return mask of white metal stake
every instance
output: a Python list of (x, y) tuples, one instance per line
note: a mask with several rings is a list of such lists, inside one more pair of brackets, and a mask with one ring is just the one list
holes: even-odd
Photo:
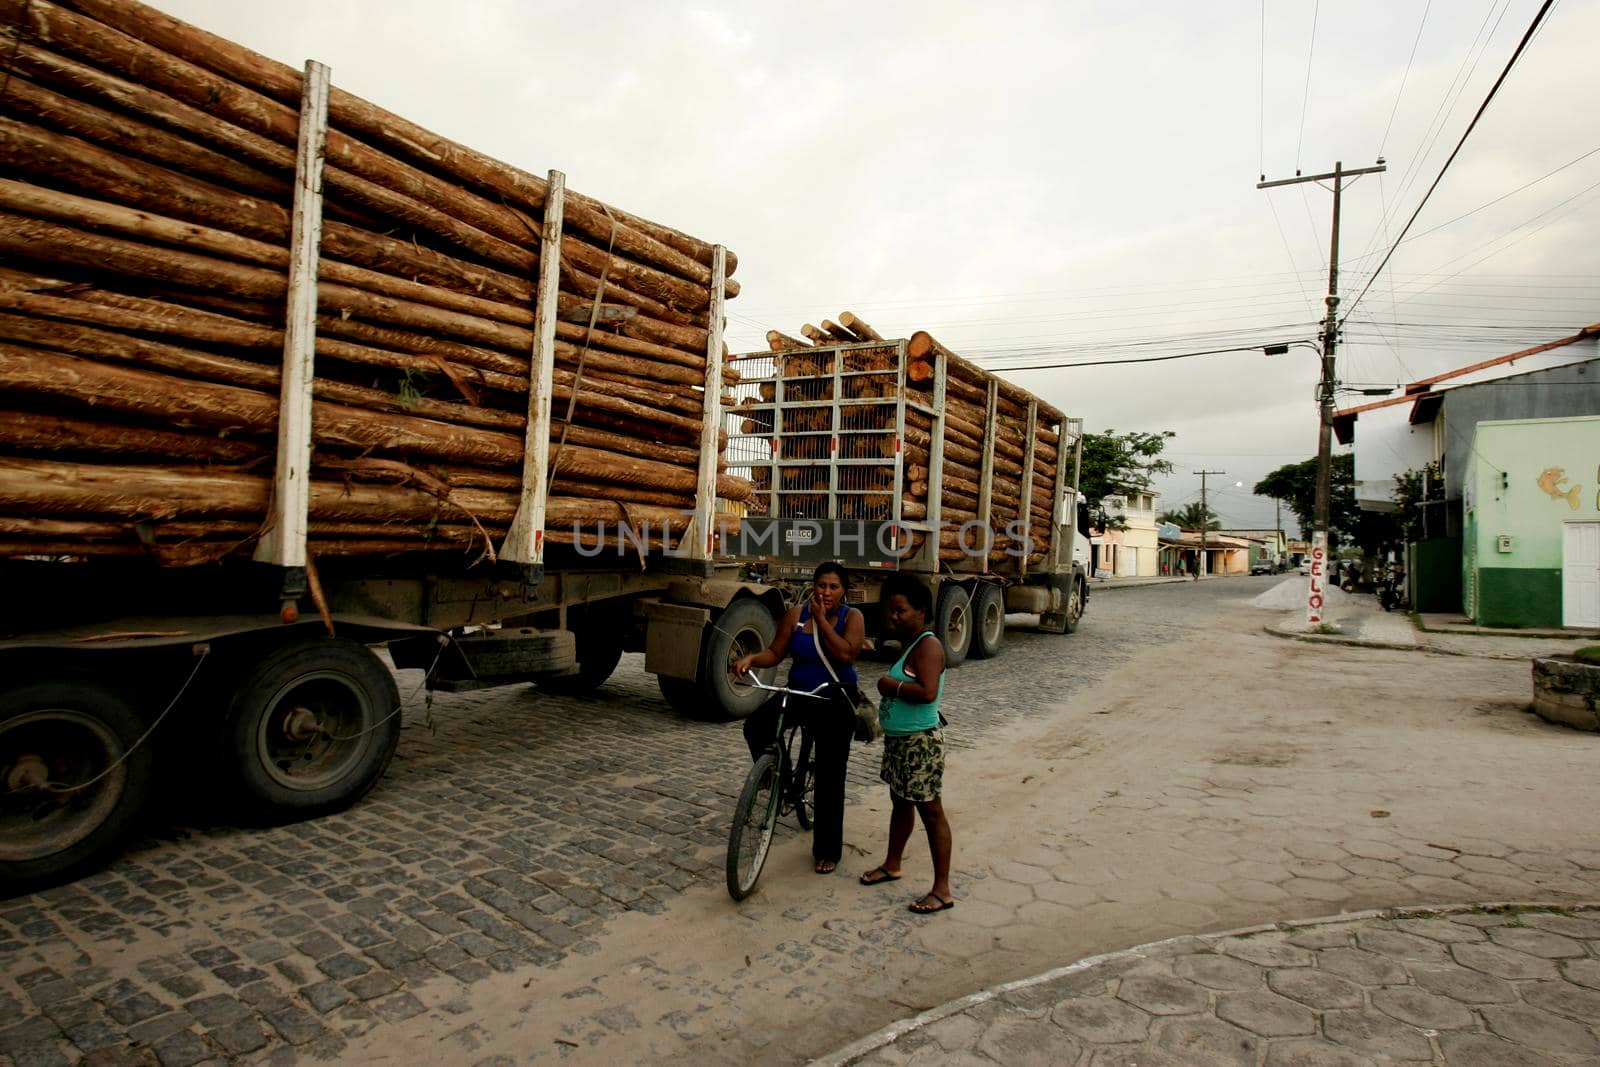
[(506, 561), (533, 566), (543, 562), (544, 534), (548, 492), (548, 473), (556, 326), (560, 276), (560, 247), (562, 238), (564, 205), (564, 173), (554, 170), (549, 171), (541, 243), (534, 343), (530, 356), (530, 390), (520, 502), (499, 554)]
[(687, 534), (687, 554), (690, 559), (705, 560), (712, 557), (718, 465), (718, 442), (722, 419), (723, 325), (725, 310), (725, 276), (726, 250), (718, 244), (712, 251), (711, 284), (703, 414), (695, 508), (695, 512)]
[(306, 567), (308, 557), (309, 469), (312, 452), (312, 415), (319, 257), (322, 223), (322, 181), (328, 120), (327, 113), (331, 75), (327, 65), (308, 60), (304, 72), (292, 210), (286, 317), (280, 387), (280, 406), (272, 504), (268, 525), (253, 553), (254, 560), (282, 567)]

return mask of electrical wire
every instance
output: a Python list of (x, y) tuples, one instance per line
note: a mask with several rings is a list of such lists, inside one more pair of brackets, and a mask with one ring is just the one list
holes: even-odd
[(1296, 170), (1298, 175), (1301, 165), (1304, 132), (1313, 64), (1315, 44), (1320, 6), (1320, 0), (1315, 1), (1307, 63), (1302, 105), (1302, 113), (1296, 152)]
[(1383, 156), (1385, 146), (1393, 125), (1415, 58), (1420, 41), (1431, 7), (1432, 0), (1427, 0), (1400, 85), (1377, 153), (1379, 157)]
[(1449, 169), (1518, 60), (1555, 0), (1543, 0), (1542, 5), (1507, 63), (1444, 164), (1396, 240), (1355, 298), (1347, 307), (1340, 321), (1345, 321), (1370, 288), (1372, 283), (1388, 263)]
[[(1510, 0), (1490, 0), (1485, 16), (1449, 84), (1444, 91), (1434, 113), (1430, 118), (1397, 184), (1396, 204), (1403, 202), (1421, 168), (1466, 86), (1475, 72), (1483, 53), (1478, 47), (1481, 40), (1486, 48), (1492, 32), (1484, 38), (1492, 19), (1497, 28), (1500, 21), (1494, 19), (1496, 8)], [(1379, 232), (1393, 222), (1392, 217), (1383, 217), (1374, 228), (1356, 261), (1358, 265), (1373, 256), (1379, 246)], [(1502, 19), (1505, 8), (1501, 7)]]
[(1555, 175), (1560, 173), (1600, 152), (1600, 147), (1596, 147), (1555, 169), (1477, 207), (1420, 233), (1407, 237), (1406, 242), (1419, 240), (1466, 218), (1536, 185)]
[[(1525, 227), (1567, 207), (1600, 187), (1599, 180), (1572, 196), (1528, 219), (1517, 226), (1439, 265), (1443, 267), (1475, 253), (1510, 236)], [(1534, 229), (1517, 237), (1509, 243), (1495, 250), (1450, 274), (1446, 275), (1437, 282), (1418, 290), (1400, 303), (1408, 303), (1446, 281), (1499, 254), (1533, 236), (1561, 217), (1557, 214)]]
[(1258, 123), (1258, 171), (1261, 175), (1261, 180), (1265, 180), (1264, 151), (1264, 109), (1265, 87), (1266, 27), (1266, 0), (1261, 0), (1261, 9), (1260, 26), (1261, 42), (1259, 70)]
[(994, 369), (1009, 370), (1069, 369), (1073, 368), (1152, 363), (1231, 353), (1256, 352), (1261, 350), (1265, 345), (1251, 345), (1145, 357), (1140, 357), (1118, 360), (1097, 360), (1047, 363), (1009, 366)]

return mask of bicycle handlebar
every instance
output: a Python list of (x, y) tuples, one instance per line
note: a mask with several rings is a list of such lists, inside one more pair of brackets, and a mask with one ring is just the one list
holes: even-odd
[(826, 699), (821, 694), (831, 683), (822, 683), (811, 691), (800, 690), (765, 684), (752, 672), (740, 679), (742, 683), (764, 691), (820, 699)]

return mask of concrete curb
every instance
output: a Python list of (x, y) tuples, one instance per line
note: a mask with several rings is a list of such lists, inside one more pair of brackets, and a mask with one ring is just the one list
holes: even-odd
[(1438, 647), (1425, 643), (1406, 644), (1331, 635), (1299, 633), (1282, 629), (1279, 624), (1268, 624), (1263, 628), (1269, 635), (1284, 639), (1304, 642), (1422, 653), (1469, 658), (1480, 658), (1507, 661), (1530, 661), (1536, 657), (1533, 653), (1519, 654), (1492, 652), (1474, 652)]
[(1164, 585), (1185, 583), (1193, 580), (1188, 578), (1168, 577), (1128, 581), (1110, 580), (1097, 580), (1091, 579), (1088, 586), (1091, 595), (1098, 592), (1135, 588), (1143, 588)]
[(889, 1025), (835, 1051), (810, 1061), (816, 1067), (842, 1067), (857, 1061), (900, 1038), (943, 1019), (1006, 994), (1066, 977), (1106, 963), (1143, 957), (1157, 950), (1188, 944), (1208, 946), (1226, 938), (1382, 919), (1424, 918), (1459, 914), (1522, 910), (1600, 910), (1600, 901), (1568, 901), (1564, 902), (1501, 902), (1455, 905), (1419, 905), (1367, 910), (1320, 917), (1254, 925), (1216, 933), (1181, 935), (1083, 959), (1031, 977), (994, 985)]
[(1282, 629), (1279, 624), (1267, 624), (1264, 628), (1266, 633), (1279, 638), (1317, 644), (1326, 644), (1414, 652), (1420, 652), (1456, 656), (1466, 656), (1471, 654), (1445, 649), (1440, 649), (1422, 643), (1406, 644), (1332, 635), (1300, 633)]

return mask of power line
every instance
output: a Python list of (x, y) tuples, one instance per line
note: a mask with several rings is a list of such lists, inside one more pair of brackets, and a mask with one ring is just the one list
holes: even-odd
[(1316, 0), (1314, 10), (1307, 64), (1302, 106), (1302, 113), (1296, 152), (1296, 166), (1298, 174), (1301, 164), (1303, 137), (1308, 103), (1318, 19), (1320, 8), (1320, 0)]
[(1467, 212), (1413, 236), (1406, 238), (1407, 242), (1418, 240), (1490, 207), (1535, 185), (1583, 161), (1600, 152), (1600, 147), (1596, 147), (1557, 168)]
[[(1485, 51), (1494, 31), (1484, 38), (1496, 9), (1502, 3), (1509, 5), (1510, 0), (1489, 0), (1488, 8), (1476, 34), (1467, 47), (1460, 64), (1442, 95), (1438, 106), (1424, 128), (1416, 150), (1412, 154), (1397, 184), (1396, 205), (1403, 201), (1454, 108), (1481, 60), (1483, 52), (1479, 50), (1479, 42), (1483, 40)], [(1386, 213), (1374, 228), (1357, 260), (1358, 264), (1373, 255), (1378, 247), (1380, 230), (1385, 234), (1392, 217)], [(1502, 19), (1506, 8), (1501, 7)], [(1498, 29), (1499, 19), (1493, 23)]]
[(1477, 111), (1460, 139), (1396, 240), (1358, 294), (1345, 311), (1341, 323), (1345, 321), (1382, 271), (1440, 183), (1519, 58), (1555, 0), (1544, 0), (1514, 52)]
[(1150, 363), (1192, 358), (1229, 353), (1259, 352), (1263, 346), (1259, 345), (1232, 347), (1156, 356), (1114, 360), (1101, 360), (1005, 366), (991, 369), (1012, 371), (1023, 370), (1056, 369)]
[(1431, 5), (1431, 0), (1427, 1), (1422, 15), (1405, 71), (1402, 78), (1380, 145), (1377, 155), (1381, 158), (1389, 134), (1392, 128), (1399, 104), (1405, 89)]
[(1261, 0), (1261, 17), (1260, 21), (1261, 45), (1259, 69), (1260, 83), (1258, 101), (1258, 167), (1264, 179), (1264, 121), (1266, 34), (1266, 0)]

